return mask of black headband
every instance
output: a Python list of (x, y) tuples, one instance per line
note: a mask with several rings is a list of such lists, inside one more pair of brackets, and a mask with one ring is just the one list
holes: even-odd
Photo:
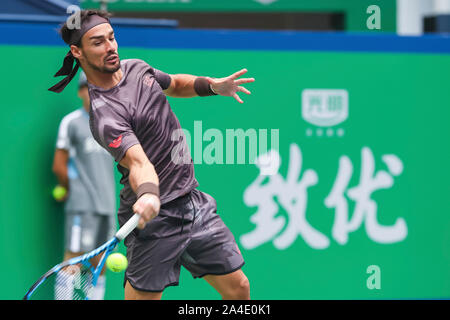
[[(54, 92), (59, 93), (63, 91), (65, 87), (69, 84), (76, 74), (80, 66), (78, 60), (76, 60), (72, 54), (71, 49), (64, 58), (63, 65), (60, 69), (53, 77), (61, 76), (65, 75), (66, 77), (56, 84), (47, 90)], [(79, 42), (85, 33), (94, 27), (100, 24), (106, 23), (110, 23), (108, 19), (95, 14), (88, 16), (86, 21), (82, 25), (79, 29), (74, 29), (68, 45), (73, 45)], [(74, 67), (73, 64), (75, 60), (77, 61)]]

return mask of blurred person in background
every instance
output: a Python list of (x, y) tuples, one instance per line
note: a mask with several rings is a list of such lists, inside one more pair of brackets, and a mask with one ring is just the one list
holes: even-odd
[[(115, 235), (116, 227), (115, 213), (116, 209), (115, 198), (114, 159), (93, 139), (89, 126), (89, 117), (90, 101), (87, 80), (85, 74), (81, 73), (79, 83), (78, 95), (82, 102), (82, 106), (64, 117), (60, 122), (53, 163), (53, 171), (57, 178), (60, 186), (64, 187), (68, 192), (57, 201), (64, 201), (65, 223), (65, 248), (64, 261), (93, 250)], [(105, 289), (105, 268), (104, 268), (93, 291), (92, 299), (103, 300)], [(71, 277), (59, 277), (55, 284), (55, 293), (62, 287), (73, 286)], [(95, 266), (100, 257), (96, 257), (96, 261), (92, 261)], [(71, 301), (72, 296), (62, 297)]]

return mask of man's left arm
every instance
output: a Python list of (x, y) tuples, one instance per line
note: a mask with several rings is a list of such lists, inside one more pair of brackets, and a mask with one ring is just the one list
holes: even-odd
[(238, 102), (243, 103), (243, 102), (237, 93), (242, 92), (246, 94), (251, 94), (251, 92), (242, 86), (242, 84), (254, 82), (255, 78), (245, 78), (237, 79), (247, 72), (247, 69), (243, 69), (225, 78), (219, 78), (201, 77), (185, 74), (178, 74), (170, 75), (171, 79), (169, 87), (164, 90), (165, 94), (172, 97), (186, 97), (184, 98), (199, 96), (218, 95), (234, 97)]

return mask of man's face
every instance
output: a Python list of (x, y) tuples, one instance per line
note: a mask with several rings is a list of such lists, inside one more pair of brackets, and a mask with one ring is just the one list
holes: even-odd
[(104, 73), (114, 73), (120, 69), (120, 59), (117, 51), (118, 45), (115, 39), (113, 30), (110, 24), (104, 23), (94, 27), (84, 34), (81, 41), (82, 46), (79, 48), (75, 46), (73, 52), (74, 56), (79, 59), (81, 63), (97, 71)]

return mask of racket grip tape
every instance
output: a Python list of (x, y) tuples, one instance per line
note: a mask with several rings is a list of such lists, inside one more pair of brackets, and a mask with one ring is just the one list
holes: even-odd
[(114, 236), (120, 241), (121, 241), (131, 233), (138, 225), (138, 223), (140, 219), (140, 215), (135, 213), (117, 232)]

